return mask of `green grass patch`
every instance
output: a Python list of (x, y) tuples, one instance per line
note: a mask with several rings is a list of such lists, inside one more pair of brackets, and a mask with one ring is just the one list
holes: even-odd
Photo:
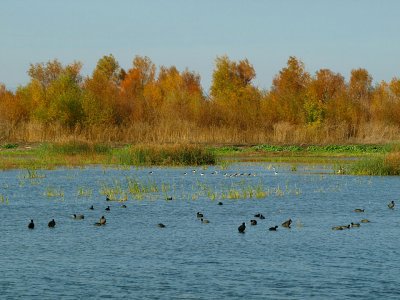
[(216, 157), (210, 150), (196, 146), (188, 146), (130, 146), (114, 151), (113, 155), (115, 156), (117, 163), (124, 165), (147, 166), (151, 165), (168, 166), (178, 166), (191, 165), (195, 166), (204, 165), (212, 165), (216, 163)]
[(1, 148), (6, 149), (13, 149), (18, 148), (18, 144), (12, 143), (9, 143), (2, 145)]
[(390, 151), (391, 147), (390, 145), (327, 145), (323, 146), (315, 145), (306, 146), (286, 145), (258, 145), (251, 148), (256, 151), (271, 152), (299, 152), (322, 153), (330, 153), (335, 154), (339, 153), (354, 154), (377, 153), (384, 153)]
[(400, 152), (396, 151), (389, 153), (385, 155), (379, 155), (374, 157), (364, 158), (350, 165), (348, 172), (349, 174), (358, 175), (374, 175), (383, 176), (396, 175), (400, 175)]

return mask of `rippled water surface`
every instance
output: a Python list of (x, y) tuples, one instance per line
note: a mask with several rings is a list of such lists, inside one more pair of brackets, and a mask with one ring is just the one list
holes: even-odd
[[(268, 163), (230, 165), (226, 170), (210, 168), (193, 170), (188, 168), (106, 169), (95, 167), (80, 169), (62, 169), (32, 173), (22, 170), (0, 172), (0, 298), (53, 299), (99, 298), (168, 299), (400, 299), (400, 213), (398, 207), (391, 211), (386, 205), (393, 199), (400, 205), (400, 177), (359, 177), (334, 175), (329, 169), (301, 166), (294, 170), (288, 165), (276, 165), (277, 175)], [(357, 222), (367, 217), (371, 222), (349, 230), (333, 231), (332, 226)], [(105, 202), (105, 192), (111, 193), (118, 199), (127, 197), (125, 209), (116, 201)], [(250, 221), (259, 211), (267, 218), (250, 227)], [(107, 225), (99, 227), (93, 225), (103, 214), (107, 219)], [(291, 229), (282, 228), (280, 224), (290, 218), (294, 221)], [(204, 224), (195, 216), (199, 210), (211, 223)], [(246, 233), (239, 234), (237, 228), (243, 222), (247, 223)], [(75, 213), (85, 215), (84, 220), (75, 220), (70, 216)], [(52, 230), (46, 225), (54, 217), (57, 226)], [(26, 228), (31, 218), (35, 223), (34, 231)], [(365, 213), (353, 213), (354, 208), (365, 208)], [(267, 229), (274, 225), (280, 225), (275, 233)], [(158, 228), (157, 223), (164, 223), (167, 228)], [(108, 204), (112, 208), (108, 213), (104, 209)]]

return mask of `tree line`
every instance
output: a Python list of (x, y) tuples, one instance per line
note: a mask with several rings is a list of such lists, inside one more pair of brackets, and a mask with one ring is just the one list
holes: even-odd
[[(82, 138), (113, 141), (146, 142), (149, 132), (156, 131), (169, 136), (162, 141), (181, 142), (182, 136), (207, 142), (322, 142), (340, 142), (370, 137), (371, 142), (380, 142), (379, 135), (383, 133), (385, 139), (396, 139), (400, 126), (400, 79), (394, 78), (389, 82), (382, 81), (374, 86), (371, 76), (365, 68), (353, 69), (347, 82), (342, 74), (326, 69), (320, 69), (314, 75), (307, 72), (303, 63), (295, 57), (289, 57), (287, 63), (274, 78), (270, 90), (259, 89), (253, 82), (256, 72), (252, 64), (246, 59), (235, 61), (226, 56), (216, 57), (209, 96), (202, 89), (199, 74), (186, 69), (181, 71), (174, 67), (157, 67), (148, 57), (136, 56), (128, 70), (122, 68), (112, 54), (100, 58), (91, 76), (83, 77), (81, 73), (82, 64), (78, 61), (64, 66), (57, 60), (30, 65), (28, 72), (30, 80), (26, 85), (18, 87), (15, 92), (7, 90), (4, 84), (0, 84), (0, 140), (45, 140), (73, 134)], [(119, 134), (105, 136), (99, 133), (111, 128)], [(41, 131), (40, 137), (23, 132), (33, 129)], [(47, 131), (53, 131), (53, 136), (46, 135)], [(388, 127), (391, 134), (384, 135)]]

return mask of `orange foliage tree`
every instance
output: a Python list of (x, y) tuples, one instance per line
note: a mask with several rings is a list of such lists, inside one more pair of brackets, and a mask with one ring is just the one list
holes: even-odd
[(251, 84), (256, 75), (254, 68), (247, 59), (236, 62), (232, 61), (226, 56), (216, 58), (216, 65), (212, 77), (211, 94), (212, 108), (214, 120), (216, 125), (232, 126), (233, 128), (246, 129), (253, 128), (260, 122), (260, 110), (261, 92)]

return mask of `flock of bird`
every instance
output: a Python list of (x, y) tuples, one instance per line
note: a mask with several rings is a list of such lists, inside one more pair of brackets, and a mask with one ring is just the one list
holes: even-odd
[[(341, 225), (332, 227), (332, 230), (342, 230), (351, 228), (356, 227), (360, 227), (360, 223), (367, 223), (371, 222), (367, 219), (363, 219), (358, 223), (352, 223), (345, 225)], [(231, 173), (233, 174), (224, 173), (223, 175), (227, 177), (246, 176), (256, 176), (255, 174), (249, 173)], [(209, 220), (205, 219), (203, 213), (197, 211), (197, 217), (201, 222), (206, 224), (211, 222)], [(103, 215), (98, 222), (94, 223), (95, 226), (102, 226), (106, 224), (106, 219)], [(281, 224), (282, 227), (287, 228), (291, 228), (292, 220), (290, 219)], [(244, 221), (238, 228), (239, 233), (244, 233), (246, 229), (246, 224)], [(84, 214), (73, 214), (72, 217), (77, 220), (84, 219)], [(48, 222), (48, 227), (53, 228), (57, 225), (54, 219), (53, 219)], [(387, 205), (389, 209), (394, 209), (395, 205), (395, 201), (392, 201)], [(34, 229), (35, 225), (33, 220), (31, 220), (27, 227), (30, 229)], [(260, 213), (254, 215), (255, 218), (264, 219), (266, 218)], [(269, 228), (269, 231), (277, 231), (278, 225), (276, 225)], [(364, 209), (356, 208), (353, 212), (361, 213), (365, 211)], [(249, 223), (253, 226), (257, 225), (257, 220), (253, 219)], [(161, 228), (165, 228), (167, 226), (160, 222), (157, 226)], [(105, 211), (110, 211), (110, 206), (105, 207)], [(210, 174), (214, 175), (218, 174), (218, 171), (214, 171)], [(94, 210), (94, 206), (92, 204), (89, 208), (90, 210)], [(275, 168), (273, 168), (274, 175), (278, 174)], [(111, 201), (111, 199), (107, 196), (105, 201)], [(128, 207), (124, 204), (120, 206), (123, 208), (127, 208)], [(218, 202), (218, 205), (223, 205), (223, 202)], [(168, 197), (167, 200), (172, 200), (172, 197)], [(153, 175), (153, 170), (148, 173)], [(192, 173), (196, 173), (196, 170), (192, 170)], [(184, 174), (185, 175), (189, 174), (186, 171)], [(203, 176), (204, 172), (199, 175)]]
[[(239, 233), (245, 233), (246, 228), (246, 224), (244, 221), (238, 228)], [(290, 219), (281, 224), (282, 227), (287, 228), (291, 228), (292, 220)], [(265, 219), (264, 215), (260, 213), (258, 213), (253, 216), (256, 217), (254, 218)], [(269, 231), (277, 231), (278, 225), (276, 225), (269, 228)], [(257, 225), (257, 220), (253, 219), (251, 221), (250, 219), (250, 224), (253, 226)]]
[[(356, 227), (360, 227), (360, 223), (367, 223), (371, 222), (367, 219), (363, 219), (358, 223), (352, 223), (345, 225), (341, 225), (332, 227), (332, 230), (341, 230), (348, 229)], [(201, 222), (207, 224), (211, 222), (205, 218), (203, 213), (197, 212), (196, 216)], [(102, 226), (106, 224), (106, 219), (103, 215), (98, 222), (94, 223), (95, 226)], [(289, 219), (280, 225), (285, 228), (291, 228), (292, 221), (293, 220)], [(245, 233), (246, 228), (246, 224), (244, 221), (238, 228), (238, 233)], [(73, 214), (72, 217), (73, 219), (80, 220), (84, 219), (84, 214)], [(54, 228), (56, 225), (54, 218), (48, 222), (48, 228)], [(265, 219), (265, 215), (258, 213), (253, 216), (261, 220)], [(28, 225), (28, 229), (34, 229), (35, 227), (34, 221), (32, 219)], [(387, 205), (389, 209), (394, 209), (395, 203), (393, 200)], [(249, 223), (253, 226), (257, 225), (257, 219), (251, 219)], [(278, 225), (276, 225), (269, 228), (269, 231), (277, 231)], [(353, 212), (360, 213), (365, 211), (364, 209), (356, 208)], [(156, 225), (161, 228), (165, 228), (167, 226), (162, 223)], [(105, 207), (105, 211), (110, 211), (110, 206)], [(89, 208), (90, 210), (94, 210), (94, 206), (92, 204)], [(127, 208), (128, 207), (124, 204), (120, 206), (123, 208)], [(106, 201), (112, 201), (107, 196)], [(223, 205), (223, 202), (218, 202), (218, 205)]]
[[(362, 219), (359, 223), (355, 223), (351, 222), (350, 224), (345, 225), (341, 225), (332, 227), (332, 230), (342, 230), (347, 229), (360, 227), (360, 223), (366, 223), (370, 223), (371, 222), (367, 219)], [(389, 209), (394, 209), (395, 205), (395, 203), (393, 200), (387, 205)], [(353, 210), (357, 213), (361, 213), (365, 212), (365, 209), (357, 208)]]
[[(99, 219), (99, 221), (94, 223), (95, 226), (102, 226), (106, 224), (106, 219), (104, 215)], [(82, 220), (85, 218), (84, 214), (72, 214), (72, 218), (76, 220)], [(54, 219), (53, 219), (48, 222), (48, 227), (50, 228), (54, 228), (56, 225), (56, 223)], [(33, 220), (34, 219), (31, 219), (29, 225), (28, 223), (28, 227), (29, 229), (33, 229), (35, 228), (35, 224)], [(110, 206), (105, 207), (105, 211), (110, 211)], [(89, 208), (89, 210), (94, 210), (94, 206), (92, 204)], [(127, 208), (128, 207), (124, 204), (120, 206), (123, 208)], [(106, 201), (110, 201), (112, 200), (108, 197), (107, 196)]]

